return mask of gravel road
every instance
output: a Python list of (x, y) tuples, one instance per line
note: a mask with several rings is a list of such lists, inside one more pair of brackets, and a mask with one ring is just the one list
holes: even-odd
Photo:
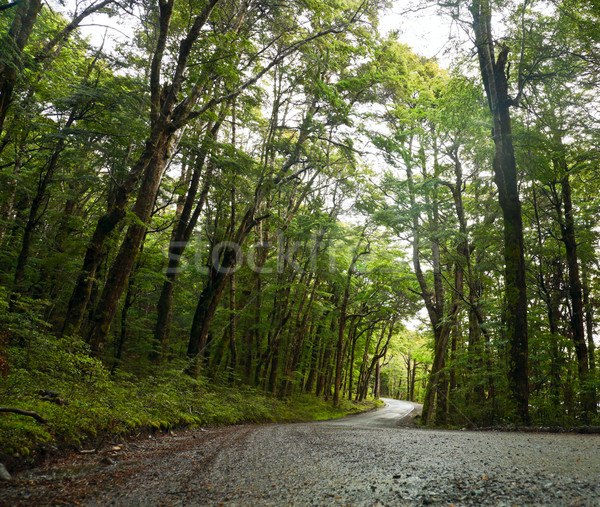
[(79, 454), (16, 476), (13, 481), (0, 484), (0, 505), (217, 505), (452, 505), (530, 505), (585, 506), (600, 505), (600, 435), (589, 435), (426, 430), (407, 427), (404, 423), (420, 407), (387, 399), (388, 405), (379, 411), (334, 421), (280, 425), (251, 425), (188, 431), (106, 448), (98, 454)]

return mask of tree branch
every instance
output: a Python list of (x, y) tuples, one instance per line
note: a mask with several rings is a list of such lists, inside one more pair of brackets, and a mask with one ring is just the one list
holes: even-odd
[(46, 424), (48, 423), (47, 419), (43, 418), (43, 417), (35, 412), (22, 409), (18, 408), (6, 407), (0, 407), (0, 413), (4, 412), (5, 413), (15, 413), (17, 414), (31, 417), (41, 423)]

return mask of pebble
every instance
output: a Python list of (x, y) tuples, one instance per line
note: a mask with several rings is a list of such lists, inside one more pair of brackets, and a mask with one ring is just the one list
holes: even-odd
[(0, 480), (5, 481), (10, 481), (12, 478), (10, 474), (6, 468), (4, 464), (0, 463)]

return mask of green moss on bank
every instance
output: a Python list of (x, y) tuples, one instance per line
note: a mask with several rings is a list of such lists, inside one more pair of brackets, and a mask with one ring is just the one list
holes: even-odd
[[(41, 424), (30, 417), (8, 413), (0, 413), (0, 462), (11, 463), (33, 461), (45, 452), (60, 449), (99, 445), (106, 439), (134, 433), (141, 428), (161, 430), (184, 426), (226, 425), (239, 423), (304, 421), (327, 419), (367, 410), (375, 406), (374, 402), (354, 403), (344, 400), (337, 409), (330, 403), (310, 395), (300, 395), (284, 400), (272, 398), (257, 390), (242, 386), (215, 385), (202, 378), (194, 379), (183, 373), (185, 365), (181, 364), (136, 376), (119, 372), (113, 375), (98, 361), (88, 356), (85, 344), (78, 340), (46, 338), (37, 336), (35, 346), (14, 346), (7, 350), (11, 367), (0, 388), (0, 406), (20, 408), (36, 412), (48, 420), (48, 424)], [(58, 404), (43, 398), (42, 391), (57, 392), (66, 404)]]

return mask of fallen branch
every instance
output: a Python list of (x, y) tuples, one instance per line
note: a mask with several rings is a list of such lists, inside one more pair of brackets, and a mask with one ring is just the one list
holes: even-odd
[(39, 422), (45, 424), (49, 422), (40, 415), (35, 412), (17, 408), (5, 407), (0, 407), (0, 413), (3, 412), (16, 413), (16, 414), (28, 416), (33, 418)]

